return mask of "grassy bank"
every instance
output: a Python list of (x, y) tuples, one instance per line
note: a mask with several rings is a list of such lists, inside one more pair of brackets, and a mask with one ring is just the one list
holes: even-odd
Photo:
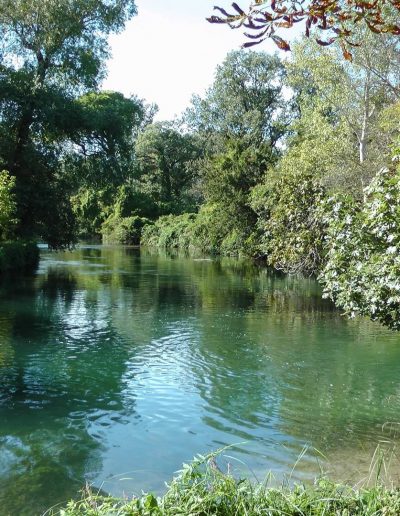
[(17, 271), (32, 270), (37, 266), (39, 259), (39, 250), (36, 243), (32, 241), (28, 241), (20, 240), (21, 241), (5, 242), (0, 243), (0, 273), (3, 273), (7, 271)]
[(142, 516), (152, 515), (157, 516), (205, 516), (209, 515), (228, 516), (278, 515), (297, 516), (307, 515), (318, 516), (340, 516), (358, 515), (362, 516), (383, 515), (400, 515), (400, 490), (377, 484), (373, 487), (363, 488), (354, 488), (321, 479), (311, 486), (283, 484), (279, 487), (272, 487), (268, 482), (256, 485), (246, 480), (238, 480), (229, 474), (222, 473), (216, 464), (214, 456), (200, 457), (185, 466), (169, 486), (164, 496), (158, 498), (150, 494), (145, 494), (138, 498), (123, 500), (98, 495), (89, 489), (85, 490), (80, 501), (71, 501), (66, 508), (49, 510), (45, 515), (70, 516), (86, 515), (95, 516), (117, 515)]

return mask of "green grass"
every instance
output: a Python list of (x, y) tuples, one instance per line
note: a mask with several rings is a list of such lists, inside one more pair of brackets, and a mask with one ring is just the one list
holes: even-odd
[(167, 487), (167, 492), (160, 498), (148, 493), (130, 500), (101, 496), (89, 488), (84, 490), (81, 500), (69, 502), (65, 508), (53, 508), (46, 512), (46, 516), (112, 516), (160, 515), (171, 516), (205, 516), (209, 515), (228, 516), (286, 515), (295, 516), (309, 515), (316, 516), (343, 516), (354, 515), (367, 516), (378, 515), (387, 516), (400, 514), (400, 489), (381, 486), (377, 480), (373, 487), (356, 488), (332, 482), (324, 478), (320, 479), (310, 486), (284, 484), (279, 487), (272, 487), (269, 482), (255, 484), (247, 480), (238, 480), (228, 473), (224, 474), (216, 465), (216, 454), (205, 456), (198, 456), (189, 464), (185, 464), (183, 468)]

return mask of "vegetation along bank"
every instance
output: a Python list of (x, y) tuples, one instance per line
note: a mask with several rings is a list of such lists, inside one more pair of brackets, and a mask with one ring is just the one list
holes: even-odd
[[(269, 266), (285, 272), (318, 275), (325, 292), (347, 315), (362, 314), (398, 330), (400, 318), (399, 244), (399, 174), (397, 160), (399, 140), (400, 59), (398, 37), (389, 19), (387, 32), (378, 35), (361, 24), (353, 24), (351, 35), (361, 44), (348, 51), (337, 43), (325, 47), (306, 37), (293, 44), (289, 58), (260, 51), (233, 50), (216, 69), (214, 82), (203, 96), (194, 95), (184, 114), (170, 121), (153, 121), (158, 108), (137, 97), (100, 89), (109, 48), (107, 35), (119, 32), (137, 12), (134, 1), (109, 2), (73, 0), (68, 7), (55, 1), (51, 9), (31, 4), (5, 2), (0, 11), (0, 26), (6, 43), (1, 56), (0, 103), (0, 242), (41, 239), (54, 249), (67, 248), (80, 239), (101, 239), (105, 242), (178, 248), (193, 252), (249, 256), (263, 259)], [(41, 15), (30, 17), (31, 9)]]
[(325, 479), (321, 479), (311, 486), (296, 485), (292, 488), (288, 484), (272, 488), (269, 482), (255, 484), (247, 480), (237, 480), (232, 476), (219, 470), (213, 455), (206, 457), (200, 456), (189, 464), (185, 464), (177, 477), (173, 479), (162, 498), (148, 493), (130, 500), (124, 500), (101, 496), (86, 488), (80, 501), (72, 501), (62, 509), (50, 509), (47, 514), (54, 516), (106, 515), (133, 516), (157, 515), (162, 516), (204, 516), (211, 515), (220, 516), (269, 515), (283, 514), (289, 516), (358, 516), (397, 515), (400, 511), (400, 489), (388, 488), (377, 484), (373, 487), (354, 489), (345, 485), (336, 484)]

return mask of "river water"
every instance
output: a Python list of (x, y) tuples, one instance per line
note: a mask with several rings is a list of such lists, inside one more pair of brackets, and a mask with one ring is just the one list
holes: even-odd
[(0, 515), (40, 515), (46, 508), (75, 496), (85, 483), (116, 495), (127, 495), (144, 490), (162, 492), (165, 480), (197, 453), (204, 453), (232, 445), (219, 460), (221, 469), (229, 462), (236, 473), (262, 479), (271, 470), (278, 481), (289, 474), (292, 479), (308, 481), (323, 470), (344, 480), (359, 480), (366, 477), (376, 445), (394, 450), (390, 460), (396, 461), (397, 426), (400, 421), (400, 336), (365, 320), (346, 321), (328, 301), (322, 301), (318, 284), (314, 280), (279, 277), (244, 261), (173, 258), (129, 248), (90, 246), (63, 253), (43, 252), (38, 274), (31, 278), (3, 278), (0, 287)]

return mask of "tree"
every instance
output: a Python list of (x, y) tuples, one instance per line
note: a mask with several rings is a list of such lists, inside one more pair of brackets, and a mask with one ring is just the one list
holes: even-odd
[(4, 0), (0, 6), (0, 31), (3, 43), (3, 49), (0, 71), (0, 89), (3, 94), (0, 101), (0, 132), (4, 139), (1, 146), (0, 162), (16, 179), (16, 189), (19, 223), (18, 230), (20, 234), (39, 235), (48, 240), (47, 229), (52, 235), (52, 246), (68, 245), (70, 236), (68, 228), (64, 228), (69, 237), (64, 238), (62, 225), (55, 231), (49, 227), (55, 218), (51, 216), (62, 208), (67, 211), (57, 219), (59, 223), (68, 223), (71, 215), (68, 200), (69, 193), (60, 177), (59, 165), (62, 139), (71, 134), (71, 129), (76, 122), (77, 111), (74, 107), (74, 98), (96, 87), (104, 75), (104, 65), (108, 52), (107, 35), (122, 30), (125, 23), (136, 11), (134, 0), (73, 0), (66, 2), (59, 0)]
[[(357, 32), (363, 40), (363, 45), (354, 50), (353, 67), (349, 62), (344, 66), (351, 80), (353, 90), (357, 98), (359, 107), (355, 117), (355, 124), (353, 119), (348, 118), (348, 122), (357, 138), (359, 153), (359, 161), (361, 168), (369, 157), (369, 153), (379, 154), (379, 134), (377, 134), (377, 121), (383, 109), (398, 100), (400, 92), (400, 42), (398, 37), (387, 35), (377, 36), (371, 32), (358, 30)], [(378, 141), (378, 145), (373, 145)]]
[(253, 248), (252, 235), (256, 227), (257, 215), (250, 205), (250, 193), (253, 187), (263, 181), (268, 169), (277, 161), (270, 146), (266, 144), (257, 145), (248, 145), (246, 141), (238, 138), (232, 138), (226, 142), (225, 151), (210, 158), (204, 171), (204, 189), (206, 202), (213, 208), (209, 213), (209, 219), (215, 213), (215, 218), (224, 219), (221, 236), (230, 237), (223, 246), (227, 248), (229, 240), (229, 254), (242, 253), (252, 254)]
[[(398, 88), (400, 50), (391, 37), (385, 36), (378, 37), (367, 33), (365, 37), (365, 44), (355, 51), (353, 63), (346, 62), (336, 48), (323, 49), (310, 40), (304, 39), (293, 48), (293, 58), (287, 65), (287, 81), (293, 92), (298, 115), (292, 126), (292, 137), (289, 142), (289, 147), (279, 167), (283, 171), (297, 169), (315, 173), (331, 189), (351, 191), (357, 196), (361, 196), (364, 187), (381, 167), (386, 164), (390, 154), (387, 138), (381, 124), (382, 113), (396, 100), (396, 94), (385, 84), (389, 79), (393, 89)], [(386, 56), (386, 48), (391, 57), (389, 61)], [(372, 64), (376, 73), (372, 72), (369, 65)]]
[(319, 272), (324, 253), (325, 224), (321, 212), (321, 204), (325, 198), (325, 190), (312, 171), (305, 169), (298, 171), (288, 171), (277, 179), (256, 186), (251, 193), (252, 206), (258, 217), (257, 224), (260, 232), (258, 240), (258, 248), (260, 255), (264, 257), (269, 265), (275, 269), (291, 274), (297, 274), (314, 275)]
[(231, 137), (244, 138), (253, 143), (266, 142), (275, 147), (284, 132), (285, 118), (281, 108), (284, 103), (282, 95), (284, 68), (278, 57), (259, 52), (232, 51), (227, 56), (222, 65), (218, 66), (213, 84), (208, 90), (204, 98), (195, 95), (192, 100), (192, 105), (185, 114), (185, 122), (191, 129), (212, 139)]
[(198, 163), (202, 191), (205, 202), (187, 234), (191, 236), (195, 247), (225, 254), (252, 254), (256, 246), (254, 239), (257, 215), (250, 205), (250, 193), (252, 188), (263, 179), (268, 170), (276, 164), (280, 155), (280, 146), (290, 118), (290, 110), (283, 97), (284, 66), (278, 57), (259, 52), (234, 51), (228, 54), (224, 62), (217, 69), (214, 82), (204, 97), (194, 97), (184, 119), (205, 148), (205, 158)]
[(305, 34), (308, 38), (313, 29), (316, 33), (316, 42), (324, 47), (339, 40), (345, 59), (352, 60), (352, 54), (348, 49), (359, 43), (356, 32), (358, 25), (362, 22), (373, 32), (380, 34), (388, 33), (396, 35), (400, 35), (400, 27), (397, 18), (400, 7), (398, 0), (393, 0), (378, 2), (370, 2), (363, 0), (350, 0), (346, 2), (341, 2), (337, 0), (312, 0), (308, 2), (294, 2), (286, 0), (255, 0), (245, 11), (236, 3), (232, 4), (233, 11), (229, 13), (221, 7), (214, 7), (220, 14), (209, 17), (208, 21), (212, 23), (227, 24), (232, 28), (239, 28), (243, 27), (248, 31), (244, 34), (250, 40), (242, 46), (248, 47), (258, 44), (268, 38), (272, 39), (280, 49), (290, 50), (289, 44), (277, 34), (277, 30), (291, 28), (299, 22), (305, 22)]
[(194, 138), (189, 134), (182, 134), (170, 124), (158, 122), (148, 126), (138, 137), (135, 150), (138, 164), (138, 178), (140, 190), (151, 198), (157, 207), (158, 214), (180, 213), (186, 210), (192, 211), (195, 207), (191, 198), (190, 189), (193, 182), (195, 169), (192, 164), (201, 154)]
[(76, 119), (67, 143), (73, 144), (72, 152), (68, 145), (66, 149), (65, 164), (67, 174), (80, 186), (94, 188), (117, 187), (133, 175), (134, 147), (135, 141), (141, 129), (151, 121), (152, 109), (147, 106), (140, 100), (134, 97), (126, 98), (121, 93), (109, 91), (86, 93), (76, 100)]
[[(145, 206), (146, 216), (151, 207), (133, 186), (135, 171), (135, 143), (139, 133), (151, 122), (156, 109), (154, 105), (145, 105), (143, 101), (135, 97), (127, 98), (117, 92), (105, 91), (86, 93), (75, 100), (76, 116), (69, 135), (63, 143), (64, 151), (62, 157), (63, 175), (72, 188), (72, 206), (77, 222), (78, 236), (86, 238), (92, 238), (99, 235), (103, 224), (109, 215), (117, 211), (119, 216), (129, 216), (135, 211), (141, 213), (141, 208)], [(117, 209), (117, 205), (123, 205), (122, 209)]]

